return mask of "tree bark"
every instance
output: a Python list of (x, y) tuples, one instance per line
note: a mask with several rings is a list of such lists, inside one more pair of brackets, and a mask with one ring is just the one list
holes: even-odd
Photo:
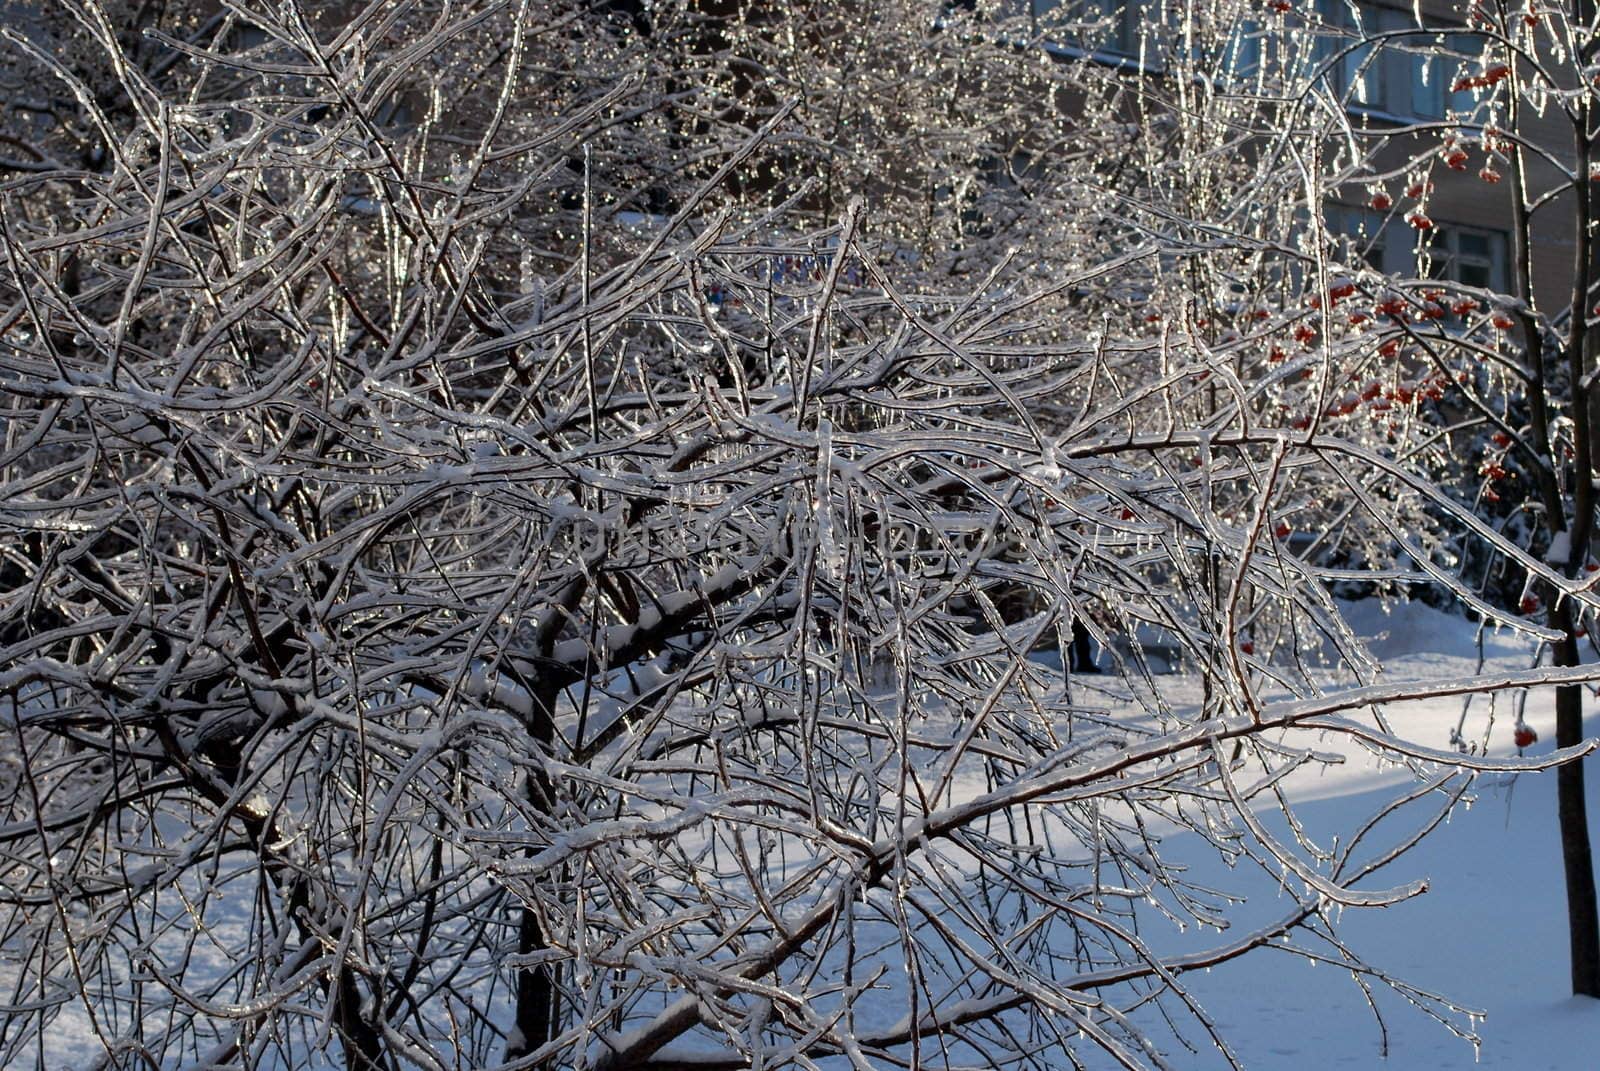
[[(537, 1050), (553, 1037), (558, 1016), (557, 996), (552, 969), (547, 963), (518, 969), (515, 1008), (515, 1033), (505, 1047), (505, 1057), (510, 1062)], [(559, 689), (548, 670), (532, 680), (525, 680), (534, 699), (527, 727), (540, 755), (549, 756), (555, 740), (554, 708)], [(545, 950), (548, 942), (536, 908), (525, 904), (521, 909), (518, 937), (518, 953), (525, 956)], [(554, 788), (541, 768), (529, 772), (525, 792), (534, 813), (548, 815), (554, 811)], [(549, 615), (539, 630), (535, 646), (547, 659), (563, 615)], [(587, 581), (575, 580), (567, 585), (561, 605), (569, 613), (587, 589)]]
[(336, 1028), (345, 1054), (347, 1071), (391, 1071), (382, 1036), (377, 1026), (362, 1015), (362, 994), (348, 968), (342, 967), (337, 972), (334, 988)]
[[(533, 1052), (550, 1039), (554, 1022), (555, 991), (549, 966), (540, 964), (519, 971), (517, 977), (515, 1022), (518, 1034), (506, 1045), (505, 1056), (508, 1062)], [(521, 912), (518, 948), (521, 954), (525, 955), (545, 949), (545, 938), (536, 913), (532, 908), (524, 907)]]
[[(1600, 922), (1586, 808), (1584, 763), (1581, 759), (1561, 766), (1557, 772), (1558, 814), (1567, 899), (1572, 990), (1574, 994), (1600, 998)], [(1556, 689), (1556, 746), (1573, 747), (1582, 741), (1582, 687), (1570, 686)], [(1579, 664), (1578, 650), (1569, 614), (1564, 606), (1557, 611), (1566, 637), (1555, 646), (1557, 664), (1570, 667)]]

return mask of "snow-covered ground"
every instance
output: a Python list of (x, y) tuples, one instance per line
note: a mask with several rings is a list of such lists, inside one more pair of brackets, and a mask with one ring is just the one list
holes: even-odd
[[(1569, 996), (1564, 889), (1557, 834), (1554, 773), (1478, 779), (1472, 808), (1461, 807), (1419, 847), (1382, 873), (1375, 885), (1396, 886), (1416, 878), (1429, 879), (1428, 893), (1390, 908), (1343, 912), (1340, 936), (1371, 964), (1488, 1016), (1478, 1023), (1480, 1052), (1390, 993), (1377, 993), (1387, 1032), (1388, 1060), (1381, 1058), (1384, 1037), (1361, 991), (1346, 971), (1279, 952), (1259, 951), (1185, 982), (1213, 1016), (1245, 1066), (1257, 1070), (1384, 1066), (1412, 1071), (1480, 1067), (1522, 1071), (1591, 1069), (1600, 1061), (1600, 1002)], [(1347, 616), (1386, 664), (1389, 679), (1465, 675), (1475, 668), (1474, 625), (1413, 603), (1386, 614), (1374, 601), (1347, 606)], [(1405, 769), (1378, 766), (1355, 755), (1346, 765), (1295, 783), (1292, 793), (1310, 830), (1351, 830), (1410, 780)], [(1407, 738), (1443, 748), (1463, 712), (1460, 700), (1440, 700), (1389, 710)], [(1491, 634), (1484, 645), (1490, 664), (1510, 668), (1529, 665), (1532, 649), (1518, 637)], [(1551, 750), (1555, 728), (1550, 694), (1530, 699), (1524, 716), (1541, 737), (1529, 754)], [(1283, 910), (1272, 882), (1263, 874), (1256, 901), (1234, 917), (1240, 927)], [(1510, 706), (1503, 700), (1496, 712), (1490, 754), (1512, 751)], [(1215, 1050), (1190, 1054), (1178, 1049), (1168, 1059), (1186, 1071), (1228, 1066)], [(1469, 707), (1463, 733), (1470, 742), (1481, 743), (1491, 708), (1480, 698)], [(1600, 814), (1600, 769), (1591, 759), (1588, 783), (1591, 814)], [(1205, 853), (1195, 854), (1198, 880), (1221, 865)], [(1600, 735), (1600, 716), (1590, 713), (1586, 736)]]
[[(1472, 811), (1457, 810), (1451, 821), (1391, 872), (1389, 881), (1426, 876), (1431, 882), (1429, 893), (1389, 909), (1344, 912), (1340, 935), (1369, 961), (1410, 982), (1488, 1015), (1477, 1027), (1483, 1044), (1475, 1059), (1474, 1048), (1395, 997), (1378, 999), (1388, 1030), (1389, 1066), (1402, 1069), (1493, 1068), (1521, 1071), (1590, 1069), (1600, 1058), (1600, 1002), (1569, 996), (1562, 875), (1555, 827), (1554, 775), (1521, 777), (1515, 785), (1482, 786)], [(1326, 965), (1311, 966), (1296, 957), (1258, 952), (1189, 982), (1189, 988), (1211, 1012), (1247, 1068), (1271, 1069), (1381, 1066), (1381, 1031), (1348, 974)], [(1332, 796), (1306, 809), (1307, 816), (1347, 823), (1373, 811), (1385, 793), (1368, 791)], [(1214, 1053), (1176, 1061), (1177, 1066), (1197, 1069), (1226, 1066)], [(1600, 803), (1591, 778), (1591, 809)]]

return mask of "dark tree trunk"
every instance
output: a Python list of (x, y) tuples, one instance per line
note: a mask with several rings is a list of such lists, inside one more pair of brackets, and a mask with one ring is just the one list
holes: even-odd
[[(520, 970), (517, 976), (516, 1001), (516, 1025), (518, 1036), (506, 1047), (505, 1056), (508, 1061), (524, 1056), (542, 1046), (553, 1035), (555, 990), (548, 966), (542, 964)], [(545, 939), (536, 911), (524, 906), (521, 910), (518, 950), (521, 954), (527, 955), (545, 948)]]
[(1072, 639), (1069, 663), (1069, 668), (1080, 673), (1096, 673), (1100, 671), (1094, 660), (1091, 645), (1091, 635), (1081, 620), (1074, 618), (1072, 625)]
[[(1586, 808), (1584, 763), (1581, 759), (1561, 766), (1557, 772), (1558, 812), (1568, 909), (1572, 988), (1574, 994), (1600, 998), (1600, 922)], [(1559, 687), (1556, 697), (1556, 746), (1571, 747), (1582, 742), (1582, 687)], [(1572, 625), (1563, 608), (1559, 612), (1567, 637), (1556, 645), (1556, 661), (1565, 667), (1579, 664), (1577, 644), (1572, 635)]]
[[(516, 1034), (506, 1046), (505, 1057), (510, 1061), (534, 1052), (554, 1036), (558, 1014), (555, 979), (550, 965), (541, 963), (532, 967), (519, 969), (517, 976), (515, 1019)], [(559, 690), (554, 683), (541, 677), (538, 681), (524, 681), (535, 699), (527, 728), (542, 754), (549, 754), (555, 738), (553, 710)], [(521, 908), (518, 938), (518, 952), (525, 957), (547, 948), (547, 938), (536, 910), (529, 905)], [(534, 814), (551, 814), (554, 806), (554, 789), (541, 769), (528, 775), (526, 793)], [(548, 653), (553, 627), (547, 637), (541, 637), (540, 649)], [(581, 595), (582, 588), (569, 591), (569, 608)]]
[(345, 1064), (348, 1071), (390, 1071), (382, 1036), (377, 1027), (362, 1016), (361, 992), (347, 968), (337, 973), (334, 989), (336, 1027), (346, 1056)]

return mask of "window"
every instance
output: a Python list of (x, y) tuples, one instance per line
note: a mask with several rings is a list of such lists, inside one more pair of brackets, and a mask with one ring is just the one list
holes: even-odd
[[(1441, 119), (1456, 111), (1470, 110), (1475, 100), (1470, 93), (1455, 93), (1450, 90), (1463, 61), (1479, 53), (1482, 39), (1476, 35), (1446, 32), (1452, 27), (1417, 22), (1411, 11), (1346, 0), (1317, 0), (1316, 12), (1328, 29), (1318, 44), (1317, 58), (1324, 62), (1336, 59), (1328, 73), (1333, 89), (1352, 108), (1406, 118)], [(1373, 36), (1425, 28), (1440, 32), (1387, 37), (1375, 45), (1357, 43)]]
[(1429, 278), (1452, 281), (1467, 286), (1502, 291), (1507, 288), (1507, 235), (1503, 232), (1447, 224), (1437, 226), (1429, 233), (1426, 243), (1419, 253), (1425, 255)]
[(1352, 6), (1343, 0), (1317, 0), (1316, 12), (1328, 30), (1318, 43), (1315, 56), (1319, 62), (1333, 61), (1328, 76), (1333, 89), (1345, 103), (1371, 107), (1380, 106), (1387, 96), (1383, 64), (1371, 46), (1356, 43), (1366, 36), (1390, 27), (1382, 25), (1402, 17), (1400, 13), (1363, 5)]
[[(1048, 46), (1111, 60), (1117, 66), (1126, 68), (1136, 66), (1150, 73), (1162, 69), (1168, 50), (1176, 49), (1184, 34), (1175, 23), (1176, 9), (1153, 0), (1000, 0), (1000, 11), (1032, 19), (1034, 32), (1044, 38)], [(1265, 58), (1270, 62), (1281, 57), (1282, 36), (1255, 19), (1244, 18), (1233, 21), (1225, 40), (1213, 46), (1197, 46), (1189, 56), (1206, 76), (1219, 78), (1219, 84), (1252, 77), (1259, 73)], [(976, 0), (944, 0), (947, 7)]]
[(1348, 244), (1339, 254), (1348, 265), (1361, 261), (1382, 274), (1406, 276), (1422, 270), (1428, 278), (1455, 282), (1467, 286), (1505, 292), (1508, 286), (1508, 238), (1505, 232), (1439, 222), (1419, 241), (1402, 221), (1364, 208), (1333, 204), (1328, 206), (1325, 213), (1329, 235)]
[(1235, 78), (1246, 79), (1255, 74), (1261, 66), (1263, 27), (1252, 19), (1244, 19), (1237, 24), (1225, 44), (1220, 69)]
[(1467, 34), (1442, 34), (1431, 46), (1434, 54), (1426, 56), (1413, 52), (1406, 55), (1412, 96), (1410, 114), (1428, 118), (1444, 118), (1452, 112), (1471, 112), (1475, 102), (1472, 92), (1452, 92), (1450, 88), (1462, 66), (1463, 61), (1481, 52), (1482, 38)]
[(1140, 50), (1141, 25), (1144, 9), (1142, 4), (1125, 2), (1121, 0), (1087, 0), (1084, 6), (1084, 14), (1091, 17), (1098, 10), (1111, 20), (1111, 26), (1098, 46), (1098, 50), (1123, 55), (1137, 55)]
[(1398, 234), (1393, 226), (1385, 226), (1385, 217), (1368, 209), (1334, 204), (1327, 207), (1325, 214), (1330, 235), (1347, 243), (1347, 248), (1339, 253), (1348, 265), (1363, 261), (1374, 270), (1386, 274), (1404, 274), (1410, 271), (1414, 263), (1412, 245), (1404, 236), (1410, 229)]
[(1027, 0), (1028, 9), (1036, 23), (1048, 23), (1057, 19), (1073, 23), (1093, 21), (1102, 24), (1098, 32), (1077, 34), (1075, 40), (1062, 40), (1092, 53), (1102, 53), (1120, 56), (1136, 56), (1140, 54), (1142, 29), (1147, 5), (1136, 0)]

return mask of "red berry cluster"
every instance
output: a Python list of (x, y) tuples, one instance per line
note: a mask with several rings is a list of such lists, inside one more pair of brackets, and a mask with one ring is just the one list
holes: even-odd
[(1485, 68), (1481, 74), (1460, 77), (1451, 87), (1452, 92), (1461, 92), (1474, 89), (1491, 87), (1511, 76), (1511, 67), (1504, 63), (1494, 63)]

